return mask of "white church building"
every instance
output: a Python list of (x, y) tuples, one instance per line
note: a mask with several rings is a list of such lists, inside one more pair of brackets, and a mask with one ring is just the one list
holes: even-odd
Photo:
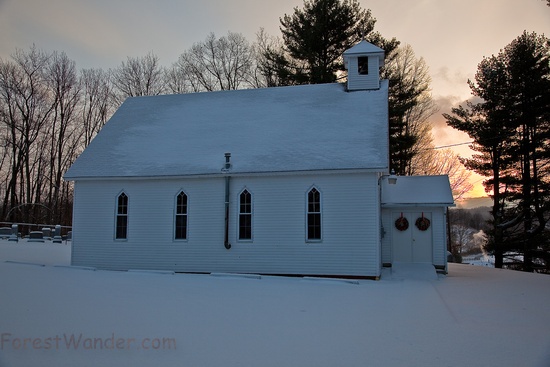
[(346, 85), (341, 83), (128, 98), (65, 174), (65, 179), (74, 181), (72, 264), (113, 270), (148, 269), (200, 273), (214, 272), (379, 278), (382, 267), (399, 262), (420, 262), (433, 264), (439, 270), (446, 271), (446, 210), (453, 202), (448, 178), (443, 176), (397, 177), (389, 175), (388, 82), (379, 78), (379, 70), (384, 60), (383, 50), (363, 40), (343, 54), (349, 75)]

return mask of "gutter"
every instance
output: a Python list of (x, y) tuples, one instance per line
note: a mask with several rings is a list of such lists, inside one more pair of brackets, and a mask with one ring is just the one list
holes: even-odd
[[(379, 173), (387, 171), (387, 167), (374, 167), (372, 168), (350, 168), (318, 169), (306, 170), (306, 169), (286, 171), (275, 171), (253, 172), (246, 171), (240, 172), (233, 172), (231, 176), (240, 177), (245, 177), (278, 176), (282, 175), (286, 176), (291, 175), (308, 175), (312, 174), (319, 175), (330, 175), (346, 173), (355, 173), (359, 174), (368, 173)], [(111, 176), (63, 176), (64, 181), (84, 181), (107, 180), (145, 180), (182, 179), (196, 179), (218, 177), (218, 173), (215, 171), (209, 173), (193, 174), (159, 175), (151, 175)], [(222, 171), (227, 171), (223, 167)]]
[(457, 205), (454, 203), (381, 203), (381, 207), (384, 208), (390, 208), (409, 207), (413, 208), (416, 207), (454, 207)]

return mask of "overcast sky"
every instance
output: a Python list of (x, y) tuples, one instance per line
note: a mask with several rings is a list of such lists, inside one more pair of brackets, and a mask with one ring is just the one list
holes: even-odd
[[(160, 58), (161, 64), (168, 66), (177, 60), (178, 56), (196, 42), (203, 41), (211, 31), (220, 37), (230, 31), (244, 34), (249, 41), (254, 41), (256, 33), (262, 26), (269, 35), (280, 36), (279, 18), (292, 12), (294, 7), (302, 7), (302, 0), (39, 0), (0, 0), (0, 58), (7, 59), (18, 48), (27, 49), (33, 44), (46, 51), (63, 51), (76, 62), (78, 68), (114, 68), (128, 57), (144, 56), (151, 51)], [(525, 30), (550, 36), (550, 8), (541, 0), (359, 0), (363, 8), (370, 9), (377, 20), (375, 29), (387, 38), (395, 37), (404, 44), (410, 44), (418, 57), (423, 57), (430, 68), (432, 79), (432, 92), (440, 107), (440, 112), (446, 112), (450, 106), (455, 106), (470, 96), (467, 79), (472, 78), (482, 58), (497, 53)], [(434, 117), (436, 145), (445, 145), (468, 141), (467, 137), (442, 127), (444, 123), (440, 113)], [(466, 146), (455, 150), (466, 154)]]

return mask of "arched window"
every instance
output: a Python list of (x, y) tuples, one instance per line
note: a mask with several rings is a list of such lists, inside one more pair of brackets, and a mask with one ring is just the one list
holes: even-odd
[(358, 74), (361, 75), (368, 75), (368, 57), (358, 57)]
[(240, 193), (239, 198), (239, 240), (252, 240), (252, 201), (251, 203), (252, 196), (249, 191), (245, 189)]
[(182, 190), (177, 196), (176, 200), (175, 223), (175, 239), (187, 239), (188, 217), (188, 199), (186, 194)]
[(128, 197), (123, 191), (117, 198), (117, 205), (116, 224), (116, 228), (115, 239), (127, 239), (128, 223)]
[(308, 192), (307, 197), (307, 240), (313, 240), (311, 241), (321, 240), (321, 193), (314, 187)]

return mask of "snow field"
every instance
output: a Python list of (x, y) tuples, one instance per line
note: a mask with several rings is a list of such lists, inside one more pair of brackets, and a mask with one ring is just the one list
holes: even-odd
[(363, 280), (356, 282), (264, 276), (260, 278), (140, 272), (96, 271), (69, 267), (70, 245), (0, 242), (0, 366), (226, 366), (550, 366), (550, 277), (467, 265), (450, 264), (449, 275), (432, 280), (392, 277), (391, 270), (385, 268), (381, 281)]

